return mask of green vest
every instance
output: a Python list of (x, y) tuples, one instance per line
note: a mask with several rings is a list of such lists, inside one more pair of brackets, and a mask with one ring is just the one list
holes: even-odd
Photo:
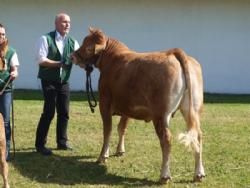
[(56, 31), (53, 31), (45, 35), (47, 39), (48, 47), (48, 53), (47, 58), (56, 61), (61, 61), (63, 60), (67, 66), (55, 68), (40, 66), (39, 67), (38, 77), (43, 80), (61, 82), (65, 83), (69, 79), (72, 67), (72, 62), (70, 56), (70, 55), (74, 50), (75, 41), (72, 37), (68, 36), (67, 36), (64, 48), (63, 54), (62, 57), (58, 49), (55, 41)]
[[(0, 91), (2, 90), (8, 81), (8, 80), (10, 77), (10, 73), (11, 69), (10, 62), (12, 57), (15, 52), (15, 50), (13, 48), (9, 47), (8, 46), (8, 50), (5, 56), (5, 62), (7, 66), (7, 69), (2, 71), (0, 71)], [(9, 83), (5, 89), (5, 91), (10, 91), (12, 87), (12, 83), (10, 81)]]

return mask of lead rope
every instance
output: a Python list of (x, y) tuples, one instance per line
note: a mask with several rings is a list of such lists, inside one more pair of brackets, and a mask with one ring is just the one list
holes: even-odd
[(85, 69), (86, 71), (86, 90), (89, 106), (91, 110), (92, 113), (94, 113), (94, 109), (97, 105), (97, 102), (94, 95), (91, 83), (91, 72), (93, 71), (93, 67), (91, 65), (87, 65)]
[(13, 130), (15, 130), (14, 117), (14, 101), (13, 103), (14, 99), (14, 93), (12, 83), (11, 85), (11, 89), (12, 95), (11, 100), (11, 104), (12, 108), (11, 106), (12, 112), (12, 130), (11, 128), (12, 135), (11, 133), (12, 137), (13, 151), (13, 158), (15, 158), (16, 151), (15, 146), (15, 141), (14, 137), (15, 139), (14, 135), (15, 131)]

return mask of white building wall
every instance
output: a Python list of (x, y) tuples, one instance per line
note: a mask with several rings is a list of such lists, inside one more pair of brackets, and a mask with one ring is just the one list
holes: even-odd
[[(39, 89), (40, 83), (36, 76), (38, 67), (34, 59), (34, 50), (36, 42), (40, 35), (54, 29), (54, 18), (57, 13), (62, 12), (66, 12), (71, 16), (72, 24), (71, 34), (81, 43), (83, 38), (87, 35), (89, 26), (94, 26), (100, 28), (108, 35), (118, 39), (126, 44), (132, 49), (139, 51), (152, 51), (178, 47), (182, 48), (189, 54), (194, 57), (201, 63), (203, 70), (205, 89), (206, 92), (226, 93), (250, 93), (250, 1), (246, 0), (221, 0), (218, 2), (214, 0), (201, 1), (199, 0), (153, 0), (84, 0), (86, 1), (74, 0), (71, 1), (63, 0), (58, 1), (54, 0), (47, 1), (43, 0), (0, 0), (1, 4), (0, 9), (0, 22), (4, 24), (7, 28), (8, 37), (12, 46), (17, 50), (21, 64), (20, 69), (20, 75), (16, 82), (16, 88)], [(74, 66), (71, 79), (71, 88), (74, 90), (82, 90), (85, 86), (85, 74), (83, 70)], [(95, 90), (97, 86), (99, 74), (96, 69), (92, 79)]]

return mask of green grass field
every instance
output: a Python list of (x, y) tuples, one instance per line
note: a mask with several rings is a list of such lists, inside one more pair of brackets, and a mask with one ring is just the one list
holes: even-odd
[[(86, 100), (86, 95), (80, 92), (72, 93), (71, 98), (70, 115), (70, 119), (68, 131), (71, 146), (74, 148), (73, 152), (56, 150), (55, 133), (55, 120), (51, 125), (49, 133), (47, 146), (53, 149), (54, 156), (45, 157), (35, 152), (34, 143), (36, 128), (42, 108), (42, 97), (40, 91), (23, 91), (19, 90), (15, 92), (14, 110), (15, 112), (15, 136), (16, 154), (14, 159), (9, 164), (9, 176), (10, 186), (14, 188), (52, 188), (71, 187), (75, 188), (86, 187), (172, 187), (183, 188), (193, 187), (222, 188), (241, 187), (245, 188), (250, 187), (250, 95), (217, 95), (209, 94), (205, 95), (205, 101), (204, 110), (202, 116), (202, 128), (204, 136), (203, 141), (203, 157), (206, 173), (206, 177), (202, 183), (192, 183), (192, 179), (194, 167), (194, 161), (192, 153), (188, 152), (177, 140), (177, 135), (181, 132), (185, 131), (185, 125), (179, 111), (171, 122), (171, 129), (173, 136), (173, 144), (171, 156), (171, 169), (173, 180), (167, 185), (161, 185), (157, 183), (160, 175), (161, 155), (159, 141), (154, 131), (152, 123), (146, 123), (142, 121), (132, 120), (129, 125), (126, 140), (126, 154), (121, 157), (115, 157), (111, 156), (106, 165), (97, 165), (95, 162), (101, 149), (102, 141), (102, 126), (98, 107), (96, 108), (95, 113), (91, 113)], [(119, 117), (114, 117), (114, 123), (110, 148), (111, 155), (115, 152), (117, 141), (117, 137), (116, 124)]]

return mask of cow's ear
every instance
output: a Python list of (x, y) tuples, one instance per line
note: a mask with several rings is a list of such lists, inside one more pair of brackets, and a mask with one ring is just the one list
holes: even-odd
[(106, 44), (95, 44), (95, 54), (98, 54), (104, 50), (106, 46)]
[(94, 29), (94, 28), (90, 26), (89, 28), (89, 32), (92, 33)]
[(92, 34), (96, 32), (97, 30), (97, 29), (90, 26), (89, 29), (90, 34)]

